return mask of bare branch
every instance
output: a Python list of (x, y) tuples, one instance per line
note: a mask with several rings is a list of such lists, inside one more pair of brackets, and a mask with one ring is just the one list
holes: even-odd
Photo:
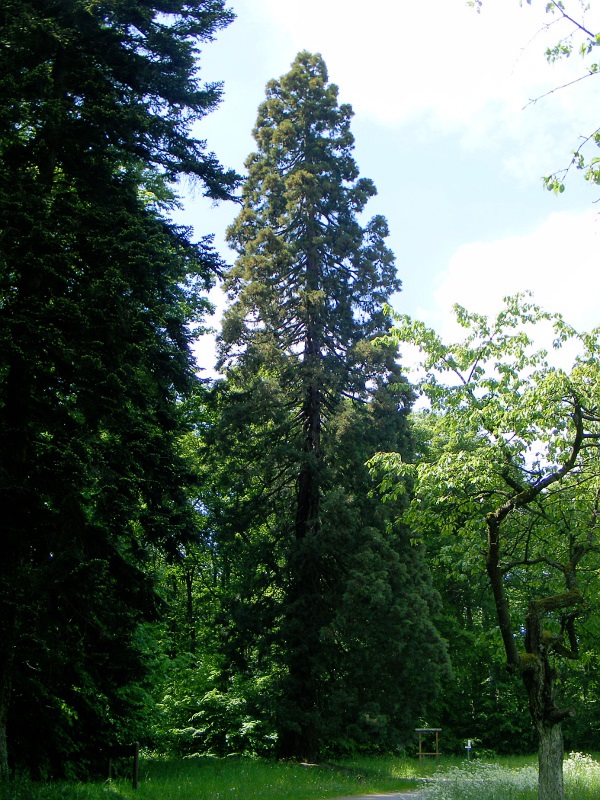
[(589, 77), (600, 74), (599, 72), (588, 71), (586, 74), (579, 77), (560, 86), (555, 87), (539, 96), (539, 97), (530, 99), (522, 109), (523, 111), (531, 105), (535, 105), (538, 101), (552, 94), (569, 87)]

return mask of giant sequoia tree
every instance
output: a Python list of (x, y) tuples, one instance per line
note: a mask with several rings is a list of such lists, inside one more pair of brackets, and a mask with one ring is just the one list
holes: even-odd
[(200, 84), (195, 62), (198, 45), (231, 19), (220, 0), (160, 0), (86, 3), (81, 0), (5, 0), (0, 11), (0, 150), (3, 164), (0, 179), (0, 491), (3, 519), (2, 556), (0, 560), (0, 776), (7, 777), (11, 765), (41, 773), (60, 773), (71, 756), (87, 751), (94, 740), (106, 742), (122, 734), (136, 697), (131, 683), (144, 672), (136, 634), (138, 622), (155, 613), (153, 593), (141, 567), (146, 545), (171, 546), (191, 526), (186, 495), (187, 468), (177, 449), (183, 425), (177, 401), (194, 384), (188, 325), (204, 305), (199, 295), (210, 281), (216, 260), (207, 241), (193, 245), (188, 232), (172, 225), (164, 213), (172, 199), (167, 182), (181, 174), (196, 175), (212, 198), (226, 197), (235, 182), (189, 133), (189, 125), (215, 106), (219, 87)]
[(230, 669), (262, 671), (268, 662), (271, 691), (277, 697), (275, 725), (280, 756), (310, 756), (343, 738), (384, 743), (405, 734), (431, 693), (444, 658), (442, 645), (428, 617), (433, 597), (418, 549), (410, 546), (406, 530), (394, 526), (394, 508), (385, 509), (369, 495), (371, 484), (363, 463), (378, 449), (409, 448), (405, 423), (411, 395), (389, 348), (374, 348), (371, 339), (389, 329), (383, 305), (399, 287), (392, 254), (385, 244), (387, 224), (379, 215), (363, 225), (357, 219), (375, 190), (372, 181), (358, 178), (350, 129), (351, 107), (337, 104), (337, 87), (329, 82), (322, 57), (300, 52), (287, 76), (269, 83), (254, 132), (258, 150), (248, 158), (242, 210), (228, 234), (239, 256), (225, 278), (231, 303), (224, 317), (220, 346), (227, 382), (215, 390), (221, 418), (213, 442), (228, 458), (212, 472), (220, 487), (212, 501), (223, 566), (219, 574), (227, 576), (232, 632), (227, 646)]

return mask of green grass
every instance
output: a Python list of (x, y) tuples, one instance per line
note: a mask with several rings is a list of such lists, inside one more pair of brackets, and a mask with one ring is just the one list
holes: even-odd
[(137, 791), (132, 790), (130, 778), (123, 777), (110, 783), (36, 785), (29, 783), (16, 783), (0, 788), (0, 800), (258, 800), (325, 800), (342, 796), (411, 789), (417, 786), (415, 780), (408, 780), (391, 767), (393, 760), (374, 765), (368, 770), (349, 762), (343, 765), (320, 766), (291, 763), (279, 763), (243, 758), (214, 759), (197, 757), (183, 760), (151, 758), (142, 761), (140, 769), (140, 783)]
[[(536, 800), (536, 760), (534, 756), (490, 759), (468, 762), (456, 757), (442, 757), (437, 767), (434, 759), (425, 760), (421, 767), (415, 758), (388, 756), (347, 759), (334, 765), (303, 765), (295, 763), (280, 763), (244, 758), (194, 758), (188, 759), (144, 758), (141, 764), (139, 789), (135, 792), (125, 770), (120, 778), (111, 782), (38, 784), (15, 782), (0, 785), (0, 800), (326, 800), (344, 796), (419, 789), (422, 800)], [(600, 796), (600, 762), (590, 756), (571, 754), (564, 763), (567, 800), (598, 800)]]

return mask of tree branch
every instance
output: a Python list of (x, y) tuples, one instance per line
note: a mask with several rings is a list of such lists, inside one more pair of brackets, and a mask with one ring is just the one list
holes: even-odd
[(567, 14), (563, 7), (559, 3), (553, 2), (552, 7), (560, 12), (563, 17), (588, 36), (592, 40), (596, 41), (596, 35), (594, 34), (573, 18)]
[(544, 93), (538, 97), (530, 99), (522, 108), (523, 111), (531, 105), (535, 105), (538, 101), (552, 94), (569, 87), (585, 79), (600, 73), (591, 71), (588, 71), (586, 74), (564, 84), (554, 88)]

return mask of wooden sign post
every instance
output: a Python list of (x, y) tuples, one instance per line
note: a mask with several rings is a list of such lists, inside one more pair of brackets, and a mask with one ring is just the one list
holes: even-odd
[[(419, 728), (415, 731), (419, 734), (419, 764), (421, 765), (424, 756), (436, 756), (436, 764), (439, 763), (439, 735), (442, 731), (442, 729), (436, 728)], [(427, 752), (423, 750), (423, 734), (435, 733), (435, 751), (431, 752)]]

